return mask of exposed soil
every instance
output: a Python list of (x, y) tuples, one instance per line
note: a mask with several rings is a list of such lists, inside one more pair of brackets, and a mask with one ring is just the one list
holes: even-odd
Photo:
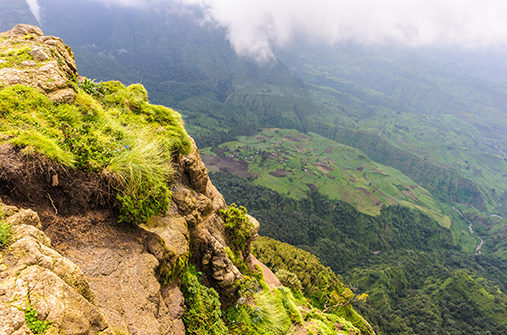
[(292, 136), (286, 136), (282, 138), (284, 139), (282, 140), (287, 140), (295, 142), (303, 142), (297, 138), (296, 138)]
[[(146, 258), (147, 250), (145, 241), (152, 234), (136, 226), (117, 222), (117, 215), (113, 195), (109, 192), (106, 181), (100, 175), (67, 169), (39, 155), (26, 155), (16, 147), (9, 145), (0, 145), (0, 195), (4, 203), (23, 208), (31, 208), (38, 213), (45, 233), (51, 240), (52, 248), (68, 258), (82, 269), (95, 295), (96, 300), (114, 326), (124, 330), (131, 327), (123, 316), (123, 306), (134, 306), (134, 302), (130, 301), (123, 291), (129, 285), (121, 282), (130, 277), (128, 271), (142, 262), (138, 261)], [(58, 175), (58, 185), (54, 183), (53, 175)]]
[(333, 146), (332, 148), (332, 146), (328, 146), (326, 150), (325, 149), (325, 153), (331, 155), (332, 153)]
[(314, 163), (313, 165), (317, 167), (320, 170), (325, 173), (328, 173), (333, 171), (335, 170), (328, 165), (324, 163), (320, 162), (318, 163)]
[(104, 177), (94, 173), (86, 173), (80, 170), (70, 170), (38, 154), (27, 155), (18, 148), (8, 144), (0, 145), (0, 193), (5, 199), (7, 203), (11, 202), (15, 205), (29, 207), (39, 212), (49, 211), (55, 214), (65, 216), (82, 214), (95, 209), (105, 209), (112, 210), (115, 206), (115, 200), (114, 195), (110, 189), (109, 184)]
[(372, 193), (367, 190), (363, 188), (357, 188), (357, 190), (361, 190), (365, 195), (370, 196), (371, 194)]
[(256, 259), (254, 255), (250, 255), (252, 261), (252, 265), (257, 265), (262, 269), (264, 277), (266, 284), (276, 288), (281, 286), (281, 284), (279, 280), (275, 274), (266, 266), (262, 263)]
[(305, 184), (311, 191), (315, 191), (319, 189), (315, 186), (317, 185), (311, 184)]
[(249, 163), (243, 160), (237, 161), (230, 157), (221, 157), (201, 154), (201, 158), (206, 166), (210, 171), (223, 171), (242, 177), (252, 177), (254, 178), (258, 176), (248, 170)]
[(277, 177), (286, 177), (287, 173), (286, 175), (286, 170), (284, 169), (277, 169), (274, 171), (268, 173), (271, 175)]
[(376, 190), (380, 194), (385, 197), (387, 197), (385, 196), (387, 195), (382, 192), (377, 188), (372, 186), (372, 189)]
[(408, 190), (403, 190), (402, 192), (408, 197), (415, 201), (418, 201), (418, 198), (417, 197), (412, 191)]
[(385, 171), (375, 168), (374, 167), (373, 171), (379, 173), (383, 175), (388, 175)]

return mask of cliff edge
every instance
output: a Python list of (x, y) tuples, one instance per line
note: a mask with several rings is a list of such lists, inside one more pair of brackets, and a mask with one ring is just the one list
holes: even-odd
[[(37, 26), (18, 25), (0, 37), (0, 334), (255, 334), (310, 334), (316, 332), (328, 334), (374, 334), (373, 329), (350, 305), (358, 296), (336, 279), (332, 291), (323, 286), (324, 310), (317, 310), (301, 291), (301, 283), (291, 288), (281, 286), (276, 276), (250, 254), (251, 244), (258, 236), (259, 224), (243, 207), (227, 206), (223, 197), (212, 184), (194, 141), (186, 132), (180, 114), (170, 108), (150, 104), (145, 88), (139, 84), (125, 86), (119, 82), (98, 83), (79, 76), (71, 49), (57, 37), (45, 36)], [(299, 282), (294, 274), (285, 272), (287, 286)]]
[[(23, 317), (29, 306), (37, 311), (40, 319), (48, 321), (49, 327), (46, 333), (83, 334), (112, 333), (139, 334), (185, 334), (182, 318), (184, 302), (177, 280), (191, 257), (198, 270), (208, 272), (207, 283), (218, 291), (234, 295), (234, 283), (243, 276), (226, 254), (228, 238), (219, 210), (227, 209), (224, 199), (209, 180), (197, 148), (192, 141), (185, 155), (175, 150), (171, 153), (171, 200), (165, 214), (152, 216), (145, 222), (119, 223), (117, 198), (119, 186), (110, 182), (103, 169), (88, 173), (65, 166), (65, 162), (52, 160), (34, 145), (35, 150), (28, 152), (29, 143), (20, 144), (12, 139), (19, 138), (21, 130), (12, 130), (13, 134), (3, 131), (0, 143), (0, 194), (4, 200), (3, 211), (6, 222), (14, 227), (10, 246), (1, 250), (0, 334), (30, 334)], [(79, 77), (72, 52), (59, 38), (43, 35), (39, 27), (20, 25), (1, 35), (0, 88), (25, 86), (33, 88), (56, 104), (69, 106), (75, 103), (83, 78)], [(252, 218), (256, 228), (252, 230), (249, 239), (257, 234), (258, 223)], [(62, 122), (55, 127), (64, 127)]]

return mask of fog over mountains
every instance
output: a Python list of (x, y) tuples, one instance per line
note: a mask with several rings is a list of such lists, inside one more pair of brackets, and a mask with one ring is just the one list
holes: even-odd
[[(331, 1), (327, 0), (307, 1), (275, 1), (263, 0), (255, 1), (213, 0), (87, 0), (99, 2), (107, 6), (121, 6), (145, 10), (170, 6), (177, 7), (183, 12), (193, 12), (197, 7), (205, 13), (200, 22), (210, 22), (226, 28), (228, 38), (238, 54), (253, 57), (261, 61), (273, 59), (273, 47), (285, 47), (296, 38), (319, 44), (334, 44), (340, 42), (352, 42), (360, 44), (374, 44), (397, 43), (414, 47), (422, 46), (459, 47), (468, 50), (478, 48), (505, 46), (507, 42), (507, 23), (504, 19), (507, 13), (507, 3), (491, 0), (478, 2), (471, 0), (463, 1), (413, 0), (409, 1), (395, 0), (378, 2), (370, 0), (350, 1)], [(41, 19), (41, 7), (37, 0), (28, 0), (35, 18)]]

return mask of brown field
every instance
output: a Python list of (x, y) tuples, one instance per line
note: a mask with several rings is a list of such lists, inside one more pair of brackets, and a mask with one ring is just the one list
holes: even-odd
[(236, 161), (232, 158), (228, 157), (223, 157), (204, 155), (204, 154), (200, 156), (202, 160), (210, 172), (211, 171), (217, 172), (220, 171), (226, 171), (235, 175), (242, 177), (257, 177), (257, 175), (248, 171), (248, 163), (243, 160)]

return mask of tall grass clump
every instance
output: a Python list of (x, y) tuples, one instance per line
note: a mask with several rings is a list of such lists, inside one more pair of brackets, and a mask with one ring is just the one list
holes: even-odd
[(137, 84), (126, 87), (118, 82), (96, 83), (87, 79), (83, 82), (72, 84), (77, 93), (74, 104), (56, 104), (34, 88), (17, 85), (7, 88), (0, 87), (0, 143), (8, 142), (22, 148), (26, 154), (39, 153), (58, 163), (71, 168), (78, 168), (87, 172), (100, 174), (106, 177), (116, 192), (119, 205), (119, 217), (120, 221), (140, 223), (144, 222), (151, 216), (165, 213), (169, 205), (171, 195), (169, 185), (172, 175), (171, 156), (177, 153), (186, 155), (191, 149), (191, 144), (179, 114), (170, 108), (149, 104), (146, 91), (142, 85)]

